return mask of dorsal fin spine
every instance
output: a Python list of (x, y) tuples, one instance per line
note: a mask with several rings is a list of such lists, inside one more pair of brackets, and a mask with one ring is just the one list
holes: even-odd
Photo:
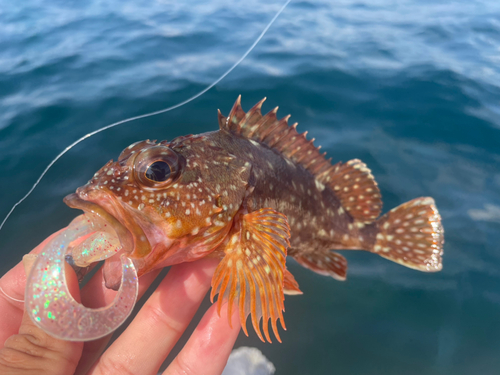
[[(297, 162), (303, 164), (307, 169), (306, 165), (308, 164), (307, 160), (311, 157), (312, 154), (311, 145), (314, 149), (314, 147), (313, 143), (315, 139), (314, 138), (309, 141), (307, 141), (306, 145), (307, 151), (301, 152), (300, 156), (296, 159)], [(305, 141), (307, 132), (302, 133)]]
[(264, 98), (260, 101), (249, 110), (244, 119), (240, 124), (240, 128), (243, 134), (244, 135), (248, 137), (250, 134), (250, 129), (257, 123), (262, 119), (261, 109), (263, 102), (267, 99), (265, 98)]
[(267, 144), (271, 147), (273, 147), (276, 142), (276, 140), (280, 138), (280, 134), (285, 128), (285, 126), (288, 127), (287, 122), (282, 120), (284, 120), (285, 119), (281, 119), (274, 123), (269, 126), (268, 129), (269, 129), (266, 135), (262, 138), (262, 142), (266, 143)]
[(226, 127), (227, 122), (227, 118), (224, 116), (222, 114), (219, 108), (218, 110), (218, 117), (219, 127), (222, 129), (225, 125)]
[(266, 138), (270, 138), (270, 142), (272, 142), (272, 147), (280, 141), (283, 136), (284, 133), (288, 134), (289, 130), (288, 121), (290, 115), (289, 115), (279, 120), (278, 124), (273, 130)]
[[(293, 135), (293, 131), (296, 128), (292, 127), (290, 127), (285, 131), (287, 132), (283, 136), (275, 145), (276, 148), (283, 149), (290, 148), (291, 145), (296, 141), (297, 137)], [(292, 133), (292, 137), (288, 137), (288, 133)], [(297, 125), (297, 124), (298, 123), (294, 124)]]
[(296, 134), (298, 135), (294, 136), (295, 140), (288, 146), (288, 151), (289, 149), (288, 156), (289, 158), (295, 161), (296, 159), (297, 158), (293, 156), (298, 152), (300, 152), (301, 147), (300, 144), (302, 141), (301, 136), (300, 134)]
[(275, 123), (277, 120), (276, 114), (277, 106), (274, 110), (263, 116), (257, 124), (256, 123), (257, 127), (252, 133), (254, 138), (262, 143), (262, 139), (273, 129), (270, 129)]
[(244, 117), (246, 115), (241, 106), (241, 95), (239, 95), (235, 103), (232, 108), (227, 120), (227, 127), (232, 131), (238, 133), (239, 128), (239, 124)]
[(319, 162), (313, 167), (312, 171), (318, 181), (321, 182), (320, 177), (319, 177), (322, 172), (330, 166), (331, 158), (327, 160), (326, 157), (326, 152), (322, 153), (323, 159), (319, 160)]

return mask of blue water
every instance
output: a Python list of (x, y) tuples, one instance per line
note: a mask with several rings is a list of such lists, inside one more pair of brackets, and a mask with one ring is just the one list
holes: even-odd
[[(349, 262), (348, 280), (343, 283), (311, 273), (294, 264), (289, 265), (305, 295), (285, 298), (287, 331), (282, 334), (283, 344), (261, 344), (254, 334), (239, 337), (237, 345), (257, 346), (275, 364), (278, 374), (498, 374), (500, 369), (500, 5), (497, 0), (379, 0), (293, 1), (257, 47), (239, 67), (206, 95), (172, 112), (126, 124), (93, 137), (74, 148), (55, 165), (29, 199), (20, 206), (0, 234), (0, 274), (4, 272), (50, 233), (66, 225), (76, 212), (63, 205), (62, 198), (87, 181), (97, 169), (131, 143), (143, 139), (171, 139), (176, 136), (217, 129), (216, 108), (227, 114), (238, 94), (242, 94), (245, 110), (266, 95), (265, 111), (280, 105), (279, 115), (290, 114), (335, 161), (361, 158), (372, 170), (380, 186), (386, 210), (417, 196), (434, 196), (443, 219), (446, 240), (443, 271), (437, 274), (419, 273), (365, 252), (343, 252)], [(230, 67), (246, 50), (284, 2), (272, 0), (220, 1), (74, 1), (0, 0), (0, 218), (25, 194), (51, 159), (70, 143), (90, 131), (119, 120), (174, 105), (203, 89)]]

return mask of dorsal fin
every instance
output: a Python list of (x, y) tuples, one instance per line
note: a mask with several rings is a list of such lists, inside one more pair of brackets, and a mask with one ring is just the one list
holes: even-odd
[[(276, 115), (278, 107), (263, 116), (261, 112), (261, 107), (266, 98), (262, 99), (246, 113), (241, 106), (241, 94), (237, 99), (227, 119), (218, 111), (220, 129), (228, 131), (265, 144), (279, 151), (282, 155), (311, 172), (319, 183), (329, 186), (340, 200), (344, 209), (355, 219), (365, 222), (371, 222), (379, 216), (382, 206), (378, 186), (366, 165), (357, 159), (348, 162), (344, 164), (340, 163), (333, 166), (330, 159), (325, 158), (326, 153), (320, 153), (320, 148), (313, 145), (314, 139), (306, 140), (307, 131), (299, 135), (296, 129), (297, 123), (291, 126), (288, 125), (289, 115), (279, 120)], [(360, 190), (356, 191), (359, 186)]]
[(371, 172), (364, 163), (357, 159), (353, 159), (345, 163), (338, 163), (325, 173), (316, 176), (321, 182), (328, 185), (340, 199), (343, 207), (353, 218), (368, 223), (373, 221), (380, 215), (382, 207), (381, 195), (377, 184)]

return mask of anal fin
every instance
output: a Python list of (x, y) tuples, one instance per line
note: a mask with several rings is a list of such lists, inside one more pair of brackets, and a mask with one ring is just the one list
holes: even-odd
[(347, 266), (347, 260), (340, 254), (333, 252), (313, 252), (309, 253), (300, 253), (292, 256), (301, 265), (319, 274), (326, 276), (330, 276), (337, 280), (342, 281), (346, 280)]
[(259, 320), (263, 318), (263, 329), (266, 340), (271, 342), (268, 327), (268, 320), (271, 319), (271, 324), (276, 338), (281, 342), (276, 323), (279, 318), (283, 329), (286, 329), (282, 313), (284, 309), (284, 291), (285, 265), (290, 235), (290, 231), (286, 217), (282, 214), (270, 208), (265, 208), (245, 215), (236, 223), (234, 229), (229, 235), (229, 239), (224, 250), (225, 255), (217, 267), (212, 280), (211, 301), (217, 293), (219, 313), (224, 300), (228, 302), (228, 316), (230, 317), (233, 306), (236, 302), (239, 309), (241, 326), (247, 336), (246, 319), (250, 313), (253, 326), (260, 339), (265, 341), (260, 329)]

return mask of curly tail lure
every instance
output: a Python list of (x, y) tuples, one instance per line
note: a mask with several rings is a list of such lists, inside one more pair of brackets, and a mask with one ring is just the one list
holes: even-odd
[[(120, 288), (112, 304), (102, 308), (95, 309), (87, 308), (75, 301), (68, 289), (65, 272), (65, 258), (73, 242), (92, 234), (99, 234), (102, 240), (110, 239), (110, 244), (114, 242), (111, 234), (104, 232), (96, 232), (94, 225), (84, 215), (80, 215), (72, 221), (68, 228), (56, 236), (46, 245), (38, 256), (28, 278), (26, 288), (26, 310), (36, 325), (53, 336), (61, 339), (73, 341), (83, 341), (94, 340), (109, 334), (119, 327), (131, 313), (135, 304), (138, 293), (138, 280), (137, 273), (132, 260), (123, 255), (121, 256), (122, 266), (122, 278)], [(75, 248), (85, 247), (85, 241)], [(110, 246), (109, 253), (113, 253), (113, 246)]]

